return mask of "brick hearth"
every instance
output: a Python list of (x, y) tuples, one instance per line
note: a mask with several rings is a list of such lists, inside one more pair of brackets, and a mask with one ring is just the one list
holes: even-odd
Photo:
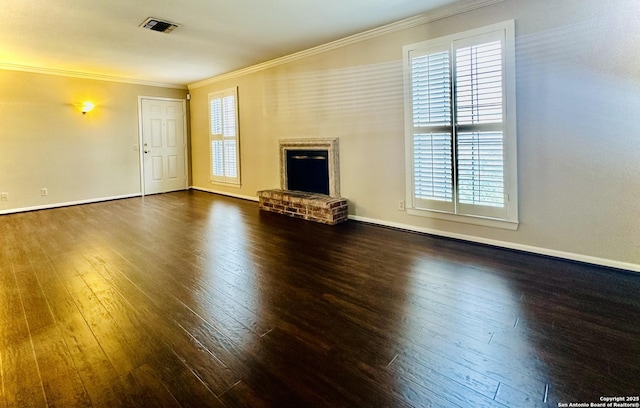
[(333, 225), (347, 220), (348, 214), (348, 209), (347, 200), (343, 198), (330, 197), (326, 195), (297, 191), (273, 189), (275, 190), (265, 190), (257, 192), (259, 200), (259, 209), (266, 211), (273, 212), (307, 220)]

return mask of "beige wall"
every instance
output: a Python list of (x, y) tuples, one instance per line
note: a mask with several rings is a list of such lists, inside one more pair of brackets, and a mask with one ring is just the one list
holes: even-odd
[[(4, 211), (141, 193), (139, 153), (133, 149), (138, 142), (138, 96), (185, 98), (186, 90), (172, 89), (31, 73), (0, 70), (0, 192), (8, 193), (9, 201), (0, 201), (0, 211)], [(84, 117), (74, 104), (90, 99), (98, 106)], [(47, 188), (49, 195), (43, 198), (40, 193), (40, 188)]]
[[(502, 3), (270, 68), (191, 89), (191, 106), (193, 186), (254, 198), (257, 190), (279, 187), (278, 139), (304, 137), (340, 137), (342, 195), (350, 200), (350, 214), (358, 218), (529, 250), (640, 270), (640, 123), (637, 119), (640, 102), (640, 27), (637, 23), (640, 7), (635, 0), (604, 1), (600, 0), (507, 0)], [(406, 199), (401, 46), (510, 19), (516, 20), (518, 149), (520, 204), (520, 225), (517, 232), (412, 216), (397, 210), (397, 201)], [(239, 86), (242, 180), (241, 189), (212, 185), (208, 178), (207, 93), (232, 86)]]

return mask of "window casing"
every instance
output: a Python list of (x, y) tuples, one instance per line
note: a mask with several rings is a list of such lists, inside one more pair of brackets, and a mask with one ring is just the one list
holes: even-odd
[(209, 141), (210, 153), (210, 180), (215, 183), (220, 183), (240, 185), (239, 135), (238, 120), (237, 87), (208, 94), (209, 107), (210, 131)]
[(517, 228), (517, 175), (515, 122), (514, 23), (510, 21), (475, 30), (405, 46), (404, 53), (407, 165), (407, 207), (410, 214), (513, 229)]

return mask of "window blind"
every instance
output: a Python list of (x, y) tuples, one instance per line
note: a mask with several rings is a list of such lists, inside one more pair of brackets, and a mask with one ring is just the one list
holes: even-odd
[(449, 41), (436, 40), (405, 47), (407, 55), (408, 93), (410, 129), (411, 191), (411, 208), (432, 210), (455, 214), (507, 219), (507, 203), (505, 131), (505, 56), (506, 30), (496, 30), (468, 36), (451, 36)]
[(226, 96), (222, 99), (222, 105), (221, 112), (223, 129), (222, 133), (224, 137), (236, 137), (236, 110), (235, 95), (230, 95)]
[(460, 48), (456, 50), (455, 70), (456, 74), (456, 118), (458, 124), (469, 124), (502, 122), (503, 96), (502, 83), (503, 79), (502, 66), (502, 45), (499, 40), (484, 44)]
[(457, 135), (458, 179), (458, 199), (460, 203), (466, 204), (483, 205), (495, 207), (504, 207), (503, 142), (502, 132), (464, 132)]
[(210, 123), (211, 169), (211, 181), (220, 182), (239, 184), (239, 162), (238, 139), (237, 112), (237, 89), (233, 88), (220, 92), (209, 95)]
[(432, 54), (422, 55), (412, 58), (411, 65), (413, 112), (414, 127), (441, 125), (451, 125), (451, 87), (449, 58), (449, 52), (440, 52)]
[(237, 178), (237, 159), (236, 140), (234, 139), (232, 140), (224, 140), (224, 172), (226, 177), (233, 178)]
[(452, 160), (453, 149), (451, 128), (452, 122), (452, 110), (450, 64), (450, 53), (447, 49), (439, 52), (428, 53), (416, 52), (411, 59), (412, 118), (414, 132), (413, 141), (413, 174), (414, 196), (418, 201), (437, 201), (440, 209), (448, 208), (453, 201), (454, 195)]
[(430, 133), (426, 134), (416, 134), (414, 137), (414, 181), (415, 197), (422, 199), (426, 199), (450, 202), (453, 198), (453, 185), (451, 151), (452, 153), (451, 137), (451, 133)]
[(211, 135), (222, 135), (222, 98), (214, 98), (210, 100), (210, 117), (211, 131)]
[(224, 168), (223, 164), (224, 162), (223, 144), (221, 140), (212, 140), (211, 145), (211, 153), (212, 175), (215, 177), (224, 177)]
[[(458, 126), (457, 139), (458, 199), (459, 203), (497, 207), (504, 207), (504, 177), (503, 134), (501, 126), (503, 115), (503, 62), (501, 41), (493, 41), (485, 43), (456, 48), (455, 71), (456, 121)], [(479, 131), (482, 129), (491, 129), (494, 131)], [(482, 127), (489, 124), (495, 125)]]

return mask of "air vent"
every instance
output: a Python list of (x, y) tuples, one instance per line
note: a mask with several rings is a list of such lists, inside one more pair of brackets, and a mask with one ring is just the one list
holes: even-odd
[(170, 22), (161, 20), (156, 18), (149, 18), (143, 22), (140, 27), (160, 32), (168, 33), (175, 29), (178, 25)]

